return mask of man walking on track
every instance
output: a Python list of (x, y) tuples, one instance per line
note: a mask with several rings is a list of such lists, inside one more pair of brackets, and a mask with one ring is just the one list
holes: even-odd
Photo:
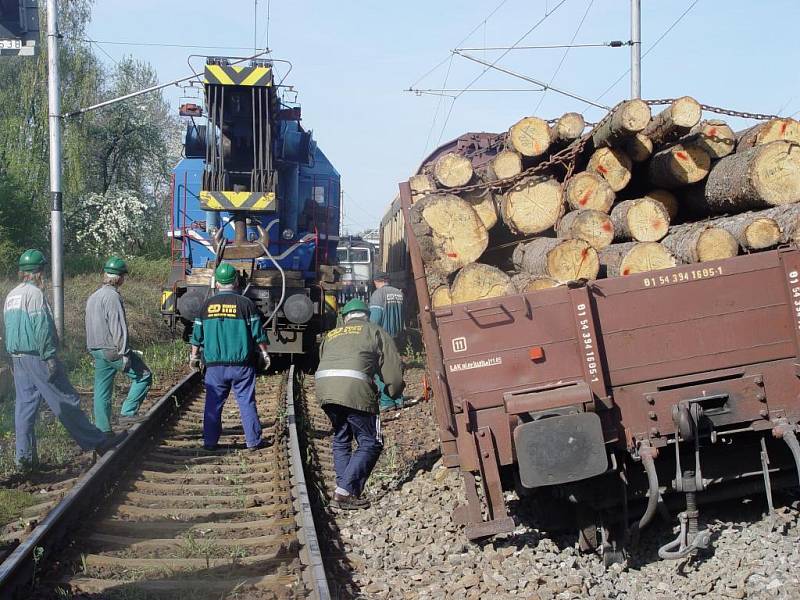
[[(403, 390), (402, 363), (393, 341), (387, 332), (369, 321), (369, 308), (361, 299), (353, 299), (344, 306), (341, 312), (345, 324), (328, 332), (320, 347), (320, 361), (316, 375), (316, 395), (332, 424), (334, 431), (333, 448), (336, 485), (332, 505), (347, 510), (367, 508), (370, 503), (360, 497), (368, 478), (378, 459), (382, 449), (377, 389), (374, 382), (377, 374), (385, 384), (390, 398), (399, 398)], [(352, 445), (354, 438), (358, 447), (353, 452)]]
[(111, 256), (104, 265), (103, 285), (89, 297), (86, 307), (85, 321), (87, 348), (95, 363), (94, 392), (94, 413), (96, 426), (104, 432), (111, 432), (111, 417), (114, 382), (117, 372), (124, 373), (132, 382), (126, 399), (121, 408), (120, 425), (125, 426), (141, 421), (138, 411), (152, 384), (152, 374), (138, 354), (130, 349), (125, 308), (118, 289), (124, 282), (129, 269), (123, 259)]
[(190, 368), (199, 369), (201, 364), (200, 349), (204, 350), (202, 361), (206, 366), (205, 376), (206, 398), (204, 417), (204, 450), (213, 451), (217, 449), (222, 429), (222, 412), (224, 404), (232, 387), (236, 397), (244, 429), (247, 448), (254, 451), (263, 447), (261, 426), (257, 412), (255, 394), (256, 366), (255, 350), (260, 349), (262, 363), (268, 369), (270, 364), (266, 335), (262, 328), (260, 316), (254, 303), (249, 299), (237, 293), (237, 271), (231, 264), (221, 263), (214, 272), (218, 293), (207, 300), (201, 310), (199, 318), (195, 319), (191, 341)]
[[(373, 279), (376, 289), (370, 297), (370, 321), (382, 327), (393, 339), (397, 348), (402, 348), (404, 333), (404, 296), (401, 290), (390, 285), (388, 276), (382, 272), (377, 272)], [(393, 400), (385, 391), (385, 386), (382, 380), (376, 376), (375, 382), (381, 395), (379, 404), (381, 412), (403, 407), (404, 402), (402, 396)]]
[(11, 355), (16, 395), (15, 405), (16, 459), (18, 466), (28, 467), (38, 462), (34, 422), (43, 399), (68, 432), (83, 450), (95, 449), (100, 455), (122, 442), (126, 435), (107, 436), (91, 423), (80, 407), (79, 395), (69, 382), (63, 366), (56, 356), (58, 339), (51, 310), (42, 290), (45, 259), (40, 250), (30, 249), (21, 255), (18, 264), (21, 283), (6, 296), (3, 312), (7, 352)]

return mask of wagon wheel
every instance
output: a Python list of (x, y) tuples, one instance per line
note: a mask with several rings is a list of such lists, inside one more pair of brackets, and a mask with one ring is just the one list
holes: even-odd
[(579, 505), (576, 510), (576, 514), (578, 541), (579, 550), (583, 553), (595, 553), (600, 546), (599, 526), (596, 511), (584, 505)]
[(621, 564), (626, 560), (624, 545), (624, 529), (618, 524), (607, 527), (603, 525), (602, 530), (602, 554), (604, 567), (607, 568), (614, 564)]

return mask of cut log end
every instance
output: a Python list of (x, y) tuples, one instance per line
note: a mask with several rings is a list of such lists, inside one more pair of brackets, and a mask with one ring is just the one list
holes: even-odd
[(431, 303), (433, 309), (449, 306), (453, 303), (449, 286), (443, 285), (436, 288), (431, 294)]
[(650, 174), (651, 182), (661, 187), (672, 188), (684, 186), (701, 181), (708, 175), (711, 167), (711, 159), (707, 152), (698, 146), (677, 144), (654, 155), (650, 165)]
[(697, 240), (696, 249), (697, 257), (699, 262), (703, 262), (734, 257), (738, 254), (739, 247), (735, 238), (728, 232), (722, 229), (714, 227), (709, 227), (702, 232)]
[(651, 108), (642, 100), (635, 99), (626, 102), (620, 107), (619, 124), (627, 130), (633, 133), (638, 133), (645, 129), (649, 122), (651, 117)]
[(794, 203), (800, 200), (800, 145), (783, 141), (777, 141), (761, 146), (751, 170), (751, 180), (755, 189), (767, 203), (775, 206), (783, 204)]
[(671, 105), (670, 110), (670, 114), (672, 122), (676, 127), (685, 128), (690, 128), (696, 125), (699, 121), (702, 115), (702, 110), (701, 106), (695, 99), (688, 96), (684, 96), (675, 100)]
[(502, 296), (515, 292), (510, 277), (501, 270), (489, 265), (478, 263), (472, 263), (460, 270), (454, 280), (450, 293), (452, 303), (462, 303)]
[(583, 239), (598, 251), (612, 243), (614, 236), (614, 227), (610, 217), (605, 213), (595, 210), (587, 209), (571, 212), (564, 216), (559, 223), (557, 228), (558, 236), (564, 238)]
[(644, 197), (657, 201), (663, 205), (669, 216), (670, 222), (674, 221), (679, 211), (679, 203), (675, 195), (666, 190), (657, 190), (659, 189), (648, 192)]
[(461, 198), (465, 200), (471, 204), (483, 223), (484, 227), (488, 230), (494, 227), (498, 220), (497, 206), (495, 200), (494, 195), (489, 189), (479, 189), (461, 194)]
[(550, 130), (552, 144), (561, 144), (573, 141), (581, 136), (586, 126), (583, 116), (579, 113), (573, 112), (569, 112), (561, 116)]
[(538, 238), (525, 245), (521, 258), (521, 266), (524, 271), (533, 276), (544, 276), (563, 283), (580, 279), (595, 279), (599, 270), (599, 262), (596, 250), (589, 245), (587, 241), (577, 239), (563, 240), (548, 238)]
[(507, 179), (515, 176), (521, 173), (523, 168), (521, 156), (515, 151), (505, 149), (498, 153), (492, 161), (491, 166), (493, 172), (498, 179)]
[(526, 117), (517, 122), (509, 129), (507, 141), (508, 145), (523, 156), (532, 157), (540, 156), (546, 152), (550, 144), (550, 131), (547, 122), (536, 117)]
[(736, 139), (735, 134), (731, 128), (723, 121), (719, 120), (707, 120), (699, 123), (690, 130), (691, 138), (690, 143), (698, 146), (707, 152), (712, 159), (719, 159), (732, 153), (736, 146)]
[(776, 245), (780, 242), (781, 234), (781, 230), (778, 224), (774, 219), (766, 217), (758, 217), (753, 220), (745, 229), (743, 233), (747, 249), (759, 250), (769, 248)]
[(553, 179), (534, 178), (524, 181), (507, 192), (501, 201), (503, 221), (515, 232), (527, 234), (535, 234), (552, 228), (563, 213), (563, 201), (561, 185)]
[(447, 153), (436, 159), (433, 168), (433, 175), (437, 182), (443, 186), (449, 188), (462, 186), (468, 184), (473, 176), (473, 168), (470, 159), (454, 153)]
[(677, 266), (677, 260), (664, 246), (656, 242), (631, 242), (620, 244), (615, 244), (604, 249), (600, 253), (600, 260), (605, 269), (606, 275), (610, 277), (623, 276), (669, 268)]
[(790, 118), (780, 118), (767, 121), (737, 134), (738, 138), (737, 151), (748, 148), (768, 144), (772, 142), (781, 140), (800, 144), (800, 123), (794, 119)]
[(612, 210), (612, 217), (618, 237), (643, 242), (656, 242), (663, 238), (668, 232), (670, 222), (668, 212), (659, 201), (647, 198), (636, 199), (624, 201)]
[(573, 210), (588, 209), (597, 210), (608, 213), (616, 197), (614, 191), (606, 180), (600, 175), (593, 172), (586, 171), (575, 174), (566, 184), (564, 193), (566, 201)]
[(617, 149), (607, 147), (603, 147), (598, 149), (594, 152), (589, 160), (586, 170), (600, 175), (606, 180), (613, 191), (617, 192), (621, 190), (630, 182), (632, 165), (631, 159), (623, 152)]

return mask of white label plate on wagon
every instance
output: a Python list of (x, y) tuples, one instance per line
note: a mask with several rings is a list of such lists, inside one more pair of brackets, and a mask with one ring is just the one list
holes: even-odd
[(0, 50), (18, 50), (22, 48), (22, 40), (18, 39), (0, 39)]

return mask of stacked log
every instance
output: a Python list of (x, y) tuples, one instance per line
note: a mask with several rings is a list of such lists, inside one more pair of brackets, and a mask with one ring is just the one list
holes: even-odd
[(514, 293), (528, 293), (599, 277), (620, 277), (687, 264), (734, 257), (741, 252), (763, 251), (787, 243), (800, 243), (800, 123), (791, 119), (773, 119), (736, 134), (724, 120), (703, 118), (701, 105), (691, 97), (681, 97), (653, 116), (647, 103), (635, 99), (621, 103), (586, 135), (583, 117), (570, 112), (551, 122), (531, 116), (519, 120), (507, 130), (483, 155), (471, 149), (469, 157), (451, 151), (439, 155), (409, 181), (415, 196), (409, 222), (420, 244), (433, 306), (439, 307)]

